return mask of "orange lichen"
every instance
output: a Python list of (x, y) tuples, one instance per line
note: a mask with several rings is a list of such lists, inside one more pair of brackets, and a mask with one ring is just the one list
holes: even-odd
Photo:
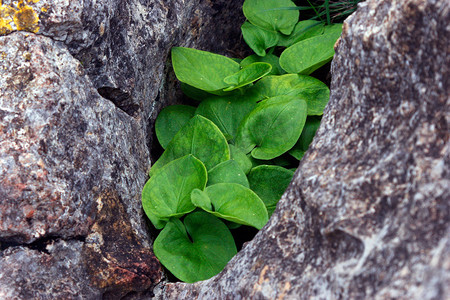
[[(36, 33), (40, 30), (38, 25), (39, 21), (38, 15), (31, 6), (27, 5), (24, 0), (14, 1), (9, 5), (3, 5), (1, 0), (0, 1), (0, 35), (6, 35), (14, 30), (18, 30), (31, 32)], [(26, 3), (36, 3), (41, 0), (27, 0)], [(10, 24), (13, 22), (16, 28), (15, 28)], [(17, 4), (13, 5), (15, 1)]]

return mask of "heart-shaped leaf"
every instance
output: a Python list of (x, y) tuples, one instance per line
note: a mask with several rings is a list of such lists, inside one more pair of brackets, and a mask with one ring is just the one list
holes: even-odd
[(210, 186), (219, 183), (235, 183), (240, 184), (248, 188), (249, 184), (246, 176), (244, 172), (236, 161), (232, 160), (228, 160), (219, 164), (213, 168), (208, 172), (208, 180), (207, 185)]
[(196, 108), (191, 106), (183, 105), (172, 105), (168, 106), (161, 110), (155, 122), (155, 129), (157, 138), (162, 147), (165, 149), (169, 143), (178, 131), (194, 116)]
[(265, 56), (266, 52), (265, 50), (276, 45), (278, 41), (278, 36), (277, 32), (266, 30), (256, 26), (248, 22), (244, 22), (241, 28), (242, 34), (245, 41), (248, 45), (257, 55), (261, 56)]
[(224, 82), (230, 85), (230, 87), (224, 89), (224, 91), (231, 91), (249, 84), (261, 78), (271, 72), (272, 67), (270, 64), (262, 62), (256, 62), (242, 68), (241, 70), (231, 75), (224, 78)]
[(305, 20), (297, 23), (292, 33), (288, 36), (280, 34), (279, 40), (276, 46), (289, 47), (298, 42), (314, 36), (320, 35), (324, 33), (324, 27), (323, 23), (318, 21), (312, 20)]
[(172, 63), (176, 76), (180, 81), (199, 89), (210, 92), (221, 90), (229, 86), (230, 85), (224, 82), (224, 78), (237, 72), (240, 70), (239, 64), (233, 60), (224, 56), (205, 51), (181, 47), (174, 47), (172, 50)]
[(324, 83), (317, 79), (306, 75), (288, 74), (280, 76), (268, 76), (263, 78), (255, 84), (252, 88), (247, 91), (248, 96), (254, 99), (261, 100), (277, 96), (286, 95), (295, 96), (304, 99), (307, 103), (308, 108), (307, 113), (309, 115), (322, 115), (323, 111), (329, 100), (330, 92), (329, 88)]
[(291, 0), (245, 0), (243, 6), (243, 12), (245, 16), (252, 24), (267, 30), (278, 31), (288, 36), (293, 30), (299, 18), (299, 14), (298, 10), (295, 10), (296, 6)]
[(209, 186), (203, 191), (199, 189), (193, 190), (191, 194), (191, 200), (193, 204), (216, 216), (236, 223), (256, 227), (254, 228), (260, 229), (267, 223), (268, 219), (267, 211), (265, 206), (261, 199), (251, 190), (239, 184), (233, 183), (221, 183)]
[(149, 179), (143, 188), (142, 197), (143, 208), (146, 214), (157, 229), (161, 229), (170, 217), (179, 217), (195, 209), (195, 207), (190, 200), (191, 191), (196, 188), (202, 189), (206, 186), (207, 178), (207, 174), (206, 169), (202, 162), (191, 155), (188, 155), (175, 160), (162, 167), (159, 172)]
[(217, 126), (209, 120), (199, 115), (196, 115), (178, 132), (167, 146), (165, 151), (150, 169), (150, 176), (152, 176), (165, 165), (171, 161), (186, 155), (191, 154), (203, 162), (207, 169), (209, 170), (221, 162), (225, 161), (230, 159), (229, 148), (225, 138)]
[(279, 64), (279, 58), (276, 56), (272, 54), (266, 54), (266, 55), (262, 57), (257, 55), (250, 55), (240, 62), (241, 67), (244, 67), (251, 64), (255, 62), (263, 62), (268, 63), (272, 66), (272, 70), (271, 71), (268, 75), (280, 75), (285, 73), (285, 72), (281, 67)]
[(221, 131), (227, 140), (233, 140), (236, 135), (238, 126), (245, 116), (253, 110), (256, 105), (256, 101), (247, 97), (241, 97), (231, 96), (229, 97), (218, 97), (210, 98), (201, 102), (196, 110), (196, 114), (201, 115), (212, 121)]
[(249, 174), (248, 177), (251, 189), (262, 199), (268, 210), (270, 216), (276, 206), (276, 205), (288, 186), (292, 179), (294, 172), (291, 171), (279, 166), (271, 165), (262, 165), (252, 169)]
[(228, 262), (237, 252), (233, 237), (225, 224), (215, 217), (210, 214), (203, 212), (195, 212), (186, 216), (184, 220), (184, 225), (179, 219), (174, 219), (168, 222), (166, 226), (154, 241), (153, 249), (156, 256), (165, 267), (173, 274), (182, 281), (190, 283), (208, 279), (222, 271)]
[(339, 37), (341, 32), (333, 32), (331, 33), (325, 34), (309, 38), (299, 42), (286, 49), (280, 56), (280, 65), (287, 73), (298, 73), (308, 75), (330, 61), (334, 55), (334, 45)]
[(242, 122), (238, 130), (238, 134), (236, 138), (236, 146), (241, 148), (246, 153), (250, 152), (254, 158), (267, 160), (272, 159), (286, 152), (295, 145), (300, 135), (306, 120), (307, 108), (306, 102), (302, 99), (291, 96), (277, 96), (260, 102), (257, 106)]
[(238, 163), (240, 167), (244, 172), (246, 174), (251, 171), (252, 166), (252, 162), (243, 151), (239, 148), (231, 144), (229, 144), (230, 154), (230, 158)]
[(314, 137), (316, 132), (320, 125), (321, 118), (317, 117), (308, 117), (307, 119), (301, 135), (299, 139), (292, 149), (288, 151), (293, 156), (300, 161), (304, 154), (308, 149)]

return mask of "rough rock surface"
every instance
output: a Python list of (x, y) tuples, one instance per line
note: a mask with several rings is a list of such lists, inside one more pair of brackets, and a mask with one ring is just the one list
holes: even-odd
[(193, 46), (207, 50), (234, 49), (239, 35), (236, 26), (224, 21), (241, 16), (242, 1), (177, 0), (173, 1), (145, 0), (50, 1), (38, 0), (0, 1), (0, 299), (75, 299), (118, 298), (148, 291), (163, 277), (161, 269), (151, 250), (152, 239), (143, 216), (140, 195), (150, 167), (150, 158), (147, 138), (158, 109), (164, 104), (158, 95), (168, 87), (166, 61), (172, 45)]
[(442, 299), (450, 296), (450, 183), (449, 173), (450, 63), (450, 1), (432, 0), (369, 0), (359, 5), (358, 11), (347, 20), (332, 66), (331, 99), (313, 144), (301, 163), (292, 182), (269, 222), (243, 250), (234, 257), (223, 272), (209, 280), (193, 284), (171, 283), (161, 286), (156, 296), (166, 299)]

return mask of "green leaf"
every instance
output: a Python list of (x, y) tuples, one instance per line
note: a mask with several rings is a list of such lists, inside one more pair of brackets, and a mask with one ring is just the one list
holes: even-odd
[(204, 212), (195, 212), (186, 216), (184, 220), (184, 224), (178, 219), (171, 220), (161, 232), (154, 242), (153, 249), (156, 256), (165, 267), (174, 275), (182, 281), (190, 283), (208, 279), (222, 271), (228, 262), (237, 252), (233, 237), (225, 224), (214, 216)]
[(250, 171), (252, 167), (252, 163), (251, 161), (243, 151), (239, 148), (231, 144), (229, 144), (230, 154), (231, 159), (235, 160), (239, 165), (246, 175)]
[(308, 75), (328, 62), (334, 57), (334, 45), (339, 37), (341, 32), (334, 32), (313, 37), (299, 42), (286, 49), (280, 56), (280, 65), (287, 73), (298, 73)]
[(286, 95), (294, 96), (306, 100), (308, 108), (307, 115), (322, 115), (323, 111), (329, 100), (330, 95), (330, 91), (326, 84), (315, 78), (306, 75), (288, 74), (279, 76), (268, 76), (263, 78), (255, 84), (252, 88), (247, 91), (248, 96), (257, 100), (261, 100), (277, 96)]
[(301, 135), (299, 139), (292, 149), (288, 153), (300, 161), (304, 154), (308, 149), (314, 137), (316, 132), (320, 125), (321, 118), (317, 117), (308, 117), (307, 119)]
[(213, 94), (207, 92), (200, 89), (198, 89), (185, 83), (181, 82), (180, 87), (181, 85), (181, 90), (182, 90), (184, 94), (190, 98), (200, 102), (207, 98), (209, 98), (213, 96)]
[(305, 20), (297, 23), (292, 33), (288, 36), (280, 34), (279, 40), (276, 46), (289, 47), (298, 42), (324, 33), (324, 26), (322, 22), (311, 20)]
[(175, 160), (162, 167), (159, 172), (149, 179), (143, 188), (142, 197), (143, 208), (146, 214), (157, 229), (161, 229), (166, 221), (171, 217), (179, 217), (194, 210), (195, 206), (191, 203), (190, 198), (191, 191), (196, 188), (202, 189), (206, 186), (207, 178), (207, 174), (206, 169), (202, 162), (191, 155), (188, 155)]
[(265, 50), (276, 45), (278, 41), (278, 36), (277, 32), (266, 30), (256, 26), (248, 22), (244, 22), (241, 28), (242, 33), (245, 41), (248, 45), (257, 55), (262, 56), (267, 55)]
[(293, 30), (299, 18), (299, 12), (288, 8), (294, 8), (297, 6), (290, 0), (245, 0), (243, 6), (243, 12), (245, 16), (252, 24), (270, 31), (279, 31), (284, 34), (289, 35)]
[(219, 164), (213, 168), (208, 172), (208, 180), (207, 185), (210, 186), (219, 183), (235, 183), (240, 184), (248, 188), (249, 184), (246, 176), (244, 172), (236, 161), (232, 160), (228, 160)]
[(268, 75), (280, 75), (285, 73), (285, 72), (281, 67), (279, 64), (279, 59), (278, 57), (274, 55), (269, 53), (262, 57), (257, 55), (250, 55), (240, 62), (241, 67), (244, 67), (251, 64), (255, 62), (263, 62), (268, 63), (272, 66), (272, 70), (271, 71)]
[(261, 78), (271, 72), (272, 67), (270, 64), (262, 62), (256, 62), (246, 66), (236, 73), (231, 75), (224, 78), (224, 82), (225, 82), (231, 86), (223, 90), (225, 91), (231, 91), (249, 84)]
[(342, 23), (338, 23), (336, 24), (328, 25), (324, 27), (324, 34), (337, 34), (339, 36), (341, 35), (342, 31), (343, 24)]
[(210, 92), (221, 90), (229, 86), (228, 84), (224, 82), (224, 78), (237, 72), (240, 70), (239, 64), (233, 60), (224, 56), (204, 51), (189, 48), (179, 47), (174, 47), (172, 50), (172, 63), (176, 76), (180, 81), (199, 89)]
[(260, 229), (267, 223), (268, 219), (267, 211), (263, 202), (253, 191), (239, 184), (233, 183), (220, 183), (206, 187), (204, 191), (197, 189), (193, 190), (191, 194), (191, 200), (193, 204), (218, 217), (240, 224), (251, 226)]
[(252, 168), (254, 168), (261, 165), (275, 165), (287, 168), (298, 165), (298, 161), (290, 155), (287, 155), (286, 153), (282, 155), (270, 160), (261, 160), (253, 158), (250, 153), (248, 156), (252, 164)]
[(227, 140), (233, 140), (236, 135), (238, 126), (245, 116), (253, 110), (256, 105), (256, 101), (247, 97), (241, 97), (231, 96), (229, 97), (216, 97), (205, 100), (200, 103), (196, 111), (196, 115), (201, 115), (212, 121), (221, 131)]
[(253, 157), (259, 159), (272, 159), (286, 152), (295, 145), (300, 135), (306, 120), (307, 106), (305, 100), (290, 96), (277, 96), (260, 102), (257, 106), (243, 121), (239, 127), (235, 145), (240, 148), (246, 153), (250, 152)]
[(161, 110), (155, 122), (155, 129), (157, 138), (164, 150), (175, 135), (194, 115), (196, 108), (191, 106), (183, 105), (172, 105), (168, 106)]
[(186, 155), (191, 154), (203, 162), (207, 169), (209, 170), (221, 162), (225, 161), (230, 159), (228, 143), (225, 138), (217, 126), (209, 120), (199, 115), (196, 115), (178, 132), (167, 146), (165, 151), (150, 169), (150, 176), (152, 176), (166, 164), (173, 160)]
[(252, 169), (248, 176), (249, 183), (251, 188), (262, 200), (266, 206), (268, 210), (275, 207), (277, 203), (285, 191), (292, 179), (294, 172), (293, 172), (282, 167), (271, 165), (262, 165)]

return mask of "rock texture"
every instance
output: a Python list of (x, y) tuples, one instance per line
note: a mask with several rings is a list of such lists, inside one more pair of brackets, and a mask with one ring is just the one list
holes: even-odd
[(161, 286), (156, 295), (163, 299), (445, 299), (450, 293), (450, 179), (449, 175), (450, 63), (450, 2), (437, 0), (370, 0), (360, 4), (358, 11), (346, 21), (332, 66), (331, 98), (318, 132), (310, 149), (302, 161), (290, 185), (269, 222), (243, 250), (234, 257), (223, 272), (209, 280), (193, 284), (169, 283)]
[(239, 29), (227, 20), (243, 18), (240, 9), (242, 1), (179, 0), (173, 1), (145, 0), (50, 1), (38, 0), (0, 1), (0, 299), (79, 299), (118, 298), (151, 294), (152, 287), (161, 280), (163, 273), (151, 250), (152, 238), (143, 215), (140, 196), (150, 166), (149, 141), (151, 127), (158, 110), (169, 101), (161, 101), (160, 93), (169, 95), (168, 88), (173, 84), (168, 82), (167, 57), (172, 45), (193, 46), (207, 50), (235, 49)]

